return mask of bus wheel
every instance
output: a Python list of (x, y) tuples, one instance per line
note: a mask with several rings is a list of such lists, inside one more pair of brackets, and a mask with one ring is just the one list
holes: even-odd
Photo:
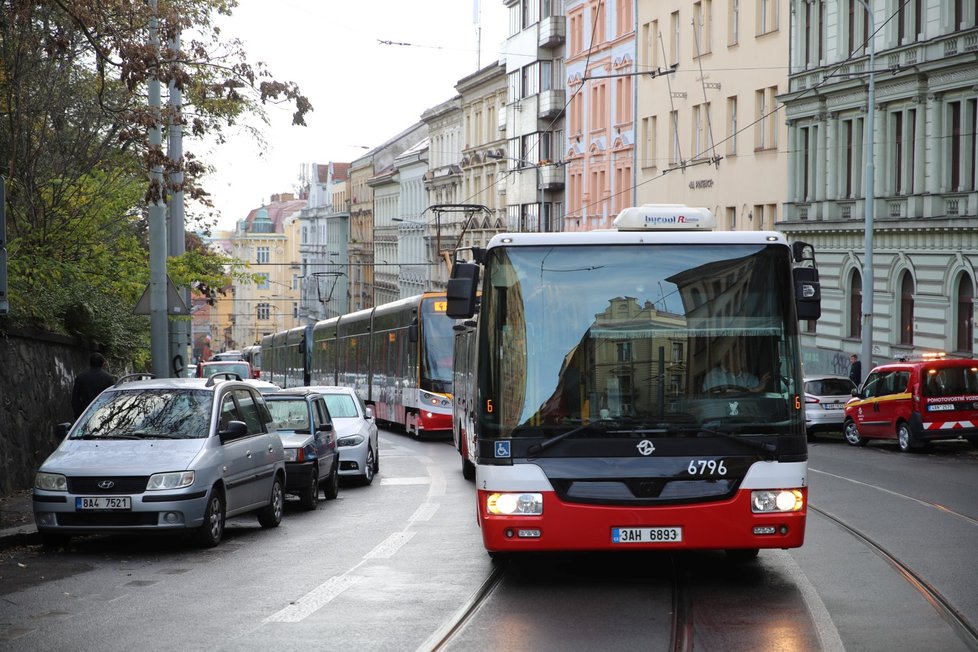
[(845, 422), (844, 429), (844, 435), (848, 444), (855, 446), (866, 446), (867, 440), (861, 436), (855, 423), (851, 418)]

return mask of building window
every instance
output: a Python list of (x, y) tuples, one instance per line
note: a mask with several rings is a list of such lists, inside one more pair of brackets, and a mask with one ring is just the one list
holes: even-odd
[(680, 42), (681, 26), (679, 12), (677, 11), (671, 13), (670, 19), (671, 31), (670, 56), (670, 64), (677, 64), (679, 61), (680, 51)]
[(769, 120), (767, 116), (766, 93), (764, 89), (755, 91), (755, 96), (755, 149), (760, 150), (766, 148), (766, 141), (767, 123)]
[(854, 271), (850, 280), (849, 289), (849, 307), (848, 314), (849, 320), (848, 337), (855, 339), (861, 338), (862, 298), (862, 289), (861, 276), (858, 271)]
[(737, 152), (737, 133), (738, 127), (737, 104), (737, 96), (732, 96), (727, 98), (727, 121), (728, 125), (727, 144), (727, 155), (732, 156), (736, 156)]
[(730, 5), (728, 17), (728, 46), (737, 45), (739, 41), (739, 21), (740, 17), (739, 4), (739, 0), (732, 0)]
[(643, 146), (641, 154), (642, 159), (641, 164), (643, 168), (653, 168), (657, 166), (656, 155), (656, 140), (657, 116), (650, 116), (642, 120), (642, 128)]
[(672, 362), (676, 363), (683, 362), (684, 358), (684, 347), (682, 342), (672, 342)]
[(630, 362), (632, 359), (632, 348), (630, 342), (622, 342), (616, 344), (617, 360), (619, 362)]
[(978, 136), (975, 132), (978, 125), (976, 118), (978, 111), (978, 100), (971, 99), (966, 101), (954, 101), (948, 103), (947, 132), (950, 180), (950, 192), (966, 191), (975, 189), (978, 177), (974, 160), (975, 152), (978, 147)]
[(256, 275), (256, 287), (259, 289), (268, 289), (270, 286), (269, 273), (260, 273)]
[(266, 303), (258, 303), (256, 310), (256, 319), (262, 321), (270, 319), (270, 315), (271, 309), (270, 304)]
[(257, 249), (257, 253), (256, 260), (257, 264), (265, 264), (269, 263), (270, 259), (270, 248), (267, 246), (258, 246)]
[(670, 163), (675, 164), (679, 163), (681, 159), (681, 151), (679, 139), (678, 120), (678, 111), (671, 111), (670, 114), (671, 149), (670, 156)]
[(693, 4), (693, 27), (694, 45), (696, 48), (696, 56), (710, 53), (712, 48), (711, 40), (712, 18), (712, 7), (711, 0), (701, 0)]
[(848, 50), (850, 54), (863, 54), (868, 43), (869, 33), (869, 11), (861, 4), (859, 0), (849, 0), (848, 13)]
[(974, 285), (969, 275), (962, 273), (956, 292), (956, 351), (972, 354), (974, 337)]
[(903, 274), (901, 286), (900, 321), (900, 336), (899, 343), (902, 345), (913, 345), (914, 302), (913, 295), (914, 290), (912, 277), (909, 271)]
[(757, 34), (761, 35), (776, 31), (779, 29), (779, 12), (780, 2), (777, 0), (757, 0)]
[(736, 207), (732, 206), (728, 206), (725, 210), (726, 216), (727, 228), (730, 230), (736, 230), (737, 221), (736, 218)]
[(655, 20), (643, 25), (641, 31), (641, 64), (645, 66), (647, 70), (653, 70), (657, 69), (659, 64), (658, 49), (658, 21)]

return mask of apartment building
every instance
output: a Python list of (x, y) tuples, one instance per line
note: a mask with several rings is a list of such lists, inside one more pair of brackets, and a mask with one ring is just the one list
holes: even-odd
[(787, 90), (791, 17), (789, 0), (732, 0), (726, 3), (712, 0), (637, 2), (637, 70), (636, 155), (635, 203), (678, 203), (711, 208), (717, 218), (718, 228), (728, 230), (773, 230), (786, 196), (787, 171), (787, 131), (784, 113), (776, 97)]
[[(635, 88), (637, 71), (635, 57), (635, 2), (631, 0), (594, 2), (590, 0), (566, 0), (567, 43), (566, 47), (567, 111), (564, 159), (566, 170), (566, 214), (563, 231), (583, 231), (608, 227), (621, 209), (635, 204)], [(663, 3), (639, 3), (646, 10), (659, 12)]]
[(504, 188), (506, 201), (506, 228), (515, 231), (561, 231), (564, 218), (564, 178), (566, 79), (564, 57), (567, 24), (563, 0), (503, 0), (509, 15), (508, 37), (503, 44), (507, 91), (505, 112), (500, 114), (500, 126), (505, 128), (506, 151), (496, 155), (502, 161), (498, 183)]
[[(941, 0), (875, 0), (865, 5), (857, 0), (833, 2), (793, 0), (790, 88), (781, 95), (788, 126), (787, 197), (780, 229), (791, 238), (814, 243), (821, 276), (823, 311), (819, 322), (805, 324), (803, 338), (813, 371), (842, 370), (849, 353), (861, 351), (868, 340), (874, 362), (935, 351), (961, 356), (975, 355), (974, 303), (978, 253), (978, 143), (975, 124), (978, 111), (978, 3)], [(863, 292), (871, 292), (871, 319), (863, 315)], [(871, 83), (874, 96), (871, 107), (868, 98)]]

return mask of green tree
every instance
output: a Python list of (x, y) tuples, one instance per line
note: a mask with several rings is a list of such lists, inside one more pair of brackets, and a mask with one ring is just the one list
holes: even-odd
[[(264, 106), (270, 102), (294, 104), (293, 122), (300, 126), (311, 107), (294, 83), (276, 81), (262, 64), (250, 64), (239, 41), (223, 39), (212, 21), (218, 14), (230, 14), (237, 3), (232, 0), (160, 0), (156, 3), (117, 0), (0, 0), (0, 171), (7, 179), (7, 216), (11, 321), (76, 334), (139, 366), (148, 345), (148, 320), (130, 313), (148, 281), (146, 204), (180, 189), (206, 207), (209, 197), (199, 181), (208, 168), (186, 145), (183, 160), (169, 161), (161, 149), (149, 145), (148, 132), (156, 119), (146, 103), (146, 83), (153, 76), (182, 90), (184, 111), (178, 117), (163, 112), (162, 121), (180, 120), (191, 139), (209, 136), (220, 144), (228, 127), (238, 124), (246, 114), (264, 118)], [(177, 284), (209, 289), (227, 286), (230, 275), (246, 273), (228, 259), (197, 247), (169, 263), (171, 276)], [(181, 171), (185, 177), (182, 186), (150, 184), (148, 170), (162, 163), (166, 172)], [(150, 18), (155, 8), (162, 48), (150, 45)], [(165, 46), (178, 35), (191, 35), (177, 52)], [(203, 230), (209, 226), (202, 215), (188, 215), (189, 223)]]

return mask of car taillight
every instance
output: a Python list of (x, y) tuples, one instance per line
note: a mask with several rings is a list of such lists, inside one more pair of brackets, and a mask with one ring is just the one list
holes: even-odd
[(820, 403), (819, 399), (815, 396), (809, 394), (805, 394), (805, 402), (809, 404), (816, 404)]

